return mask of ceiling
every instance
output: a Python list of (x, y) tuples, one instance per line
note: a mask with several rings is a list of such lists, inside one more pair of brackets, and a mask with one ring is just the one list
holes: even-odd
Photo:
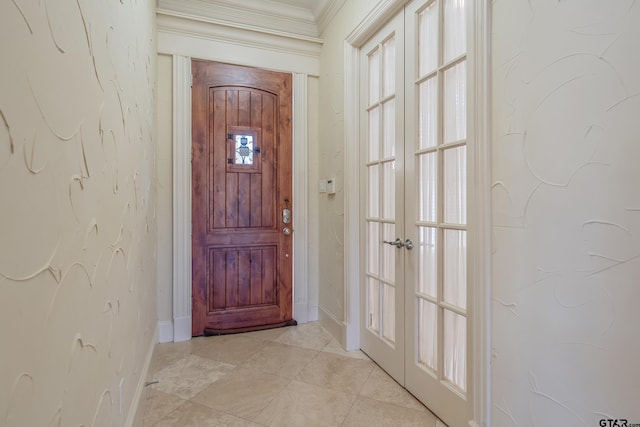
[(312, 15), (315, 22), (318, 23), (318, 22), (323, 14), (326, 13), (327, 9), (331, 7), (336, 0), (258, 0), (258, 1), (278, 3), (286, 6), (304, 10)]

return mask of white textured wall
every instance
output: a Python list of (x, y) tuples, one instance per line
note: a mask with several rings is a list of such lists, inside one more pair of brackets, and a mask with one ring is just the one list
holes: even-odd
[[(158, 240), (158, 318), (161, 323), (167, 325), (161, 329), (173, 332), (172, 324), (173, 320), (173, 213), (173, 180), (172, 176), (173, 170), (173, 110), (172, 106), (173, 100), (173, 57), (168, 55), (158, 55), (157, 64), (157, 85), (158, 89), (157, 100), (157, 156)], [(161, 340), (166, 342), (165, 337), (161, 336)]]
[[(324, 41), (320, 62), (321, 69), (320, 84), (320, 127), (318, 155), (320, 179), (336, 178), (337, 183), (335, 196), (321, 194), (319, 206), (321, 214), (319, 224), (319, 299), (320, 309), (341, 323), (345, 319), (344, 282), (344, 122), (344, 43), (346, 38), (377, 4), (378, 0), (348, 0), (343, 6), (321, 35)], [(357, 141), (348, 141), (347, 143), (357, 144)]]
[[(156, 324), (155, 251), (156, 240), (155, 195), (154, 89), (156, 69), (154, 16), (155, 3), (151, 0), (94, 1), (90, 0), (9, 0), (0, 2), (0, 222), (0, 426), (33, 426), (124, 425), (151, 345)], [(122, 382), (122, 414), (119, 406)]]
[(596, 426), (602, 417), (623, 418), (640, 423), (640, 333), (640, 189), (640, 19), (640, 4), (634, 0), (582, 1), (532, 0), (497, 0), (492, 2), (493, 188), (493, 356), (493, 426)]

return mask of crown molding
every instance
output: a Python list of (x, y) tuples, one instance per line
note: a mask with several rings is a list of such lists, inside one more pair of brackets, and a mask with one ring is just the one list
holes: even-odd
[(266, 33), (284, 35), (294, 38), (311, 39), (317, 39), (319, 33), (313, 12), (308, 9), (283, 4), (276, 1), (264, 0), (158, 0), (157, 11), (162, 14), (182, 17)]
[(381, 0), (370, 12), (364, 19), (347, 37), (346, 41), (351, 45), (357, 48), (361, 47), (367, 40), (406, 4), (410, 0)]
[(313, 11), (313, 14), (318, 27), (318, 34), (321, 35), (329, 24), (337, 14), (340, 9), (344, 4), (347, 0), (321, 0)]
[(192, 17), (184, 17), (158, 10), (156, 18), (158, 33), (158, 50), (159, 54), (181, 55), (187, 57), (233, 63), (240, 65), (254, 66), (281, 71), (303, 73), (315, 76), (319, 75), (319, 60), (322, 44), (321, 39), (295, 37), (274, 32), (260, 32), (223, 23), (210, 22)]
[(158, 9), (157, 14), (157, 26), (159, 32), (182, 34), (207, 39), (215, 40), (232, 44), (246, 45), (267, 50), (286, 52), (306, 56), (319, 57), (322, 40), (308, 37), (297, 37), (287, 33), (275, 32), (263, 32), (224, 23), (200, 19), (197, 17), (168, 14)]

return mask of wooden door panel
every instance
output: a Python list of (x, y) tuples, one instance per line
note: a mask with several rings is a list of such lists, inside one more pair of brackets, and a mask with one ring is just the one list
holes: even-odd
[(257, 174), (250, 174), (251, 185), (250, 202), (250, 223), (251, 227), (261, 227), (263, 223), (262, 210), (262, 176)]
[[(226, 180), (226, 186), (224, 206), (226, 215), (225, 228), (234, 228), (238, 227), (238, 173), (227, 173), (225, 178)], [(219, 203), (222, 205), (224, 201), (220, 200)], [(216, 198), (214, 197), (214, 204), (216, 204)]]
[(238, 252), (238, 307), (244, 307), (252, 305), (251, 302), (251, 276), (252, 272), (251, 265), (253, 261), (251, 254), (251, 250), (242, 250)]
[[(207, 301), (208, 313), (225, 315), (234, 314), (238, 317), (245, 317), (251, 315), (250, 311), (257, 308), (263, 313), (273, 311), (279, 291), (275, 278), (276, 246), (269, 246), (239, 249), (232, 248), (209, 249), (209, 269), (207, 273), (208, 290)], [(220, 326), (219, 321), (207, 326)]]
[(224, 167), (226, 163), (226, 153), (227, 149), (224, 144), (214, 144), (214, 141), (222, 140), (226, 138), (226, 124), (224, 118), (224, 113), (226, 110), (227, 96), (226, 91), (214, 91), (211, 97), (213, 100), (212, 110), (214, 113), (211, 119), (213, 123), (211, 127), (212, 131), (211, 138), (209, 142), (212, 146), (209, 152), (211, 156), (209, 160), (210, 169), (209, 173), (213, 180), (212, 186), (213, 190), (213, 196), (209, 197), (210, 213), (213, 217), (209, 231), (210, 232), (218, 228), (225, 228), (226, 224), (226, 206), (222, 206), (214, 201), (226, 200), (226, 172)]
[(278, 292), (276, 284), (273, 266), (275, 262), (276, 246), (236, 249), (210, 249), (210, 268), (208, 272), (209, 289), (213, 291), (208, 296), (208, 306), (210, 312), (243, 307), (274, 304), (274, 298)]
[(238, 125), (245, 126), (251, 126), (251, 103), (252, 93), (248, 91), (239, 91), (238, 94), (239, 101), (238, 118)]
[(250, 198), (251, 192), (251, 183), (250, 174), (246, 173), (238, 174), (238, 201), (239, 199), (238, 208), (238, 227), (245, 228), (251, 226), (251, 219), (250, 210), (251, 202)]
[(208, 273), (208, 282), (214, 285), (206, 288), (206, 292), (211, 292), (207, 295), (208, 307), (208, 312), (212, 312), (217, 310), (221, 310), (225, 308), (227, 304), (225, 292), (227, 290), (222, 286), (215, 286), (214, 278), (212, 277), (221, 272), (226, 275), (227, 255), (225, 251), (217, 250), (212, 250), (209, 254), (210, 261), (208, 265), (210, 269)]
[(292, 269), (291, 236), (284, 235), (280, 209), (292, 208), (291, 75), (243, 67), (194, 60), (192, 64), (193, 80), (193, 159), (193, 335), (279, 324), (292, 321)]
[(213, 246), (223, 246), (236, 245), (244, 247), (254, 245), (277, 244), (277, 243), (283, 231), (279, 230), (260, 231), (260, 233), (254, 233), (244, 230), (234, 234), (228, 233), (216, 233), (205, 237), (202, 243), (208, 247)]
[[(276, 226), (276, 216), (274, 207), (278, 204), (274, 197), (264, 197), (265, 193), (275, 195), (273, 191), (276, 177), (274, 173), (275, 143), (274, 122), (276, 118), (275, 111), (276, 98), (271, 94), (223, 88), (212, 89), (213, 127), (212, 144), (215, 144), (211, 152), (212, 184), (214, 196), (209, 198), (213, 206), (211, 212), (212, 217), (210, 221), (213, 229), (256, 227), (272, 228)], [(255, 161), (260, 163), (256, 168), (262, 173), (227, 173), (236, 166), (228, 166), (229, 147), (214, 143), (226, 138), (230, 130), (238, 130), (244, 127), (250, 132), (255, 133), (258, 139), (260, 152)]]

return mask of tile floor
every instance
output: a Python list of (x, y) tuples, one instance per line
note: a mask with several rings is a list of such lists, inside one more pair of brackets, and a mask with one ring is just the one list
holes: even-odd
[(160, 381), (146, 388), (138, 409), (137, 424), (144, 427), (157, 426), (195, 427), (234, 426), (258, 427), (263, 426), (294, 427), (331, 426), (413, 426), (446, 427), (418, 401), (394, 381), (362, 352), (345, 352), (326, 330), (316, 322), (291, 327), (234, 335), (196, 338), (188, 342), (157, 344), (148, 379)]

